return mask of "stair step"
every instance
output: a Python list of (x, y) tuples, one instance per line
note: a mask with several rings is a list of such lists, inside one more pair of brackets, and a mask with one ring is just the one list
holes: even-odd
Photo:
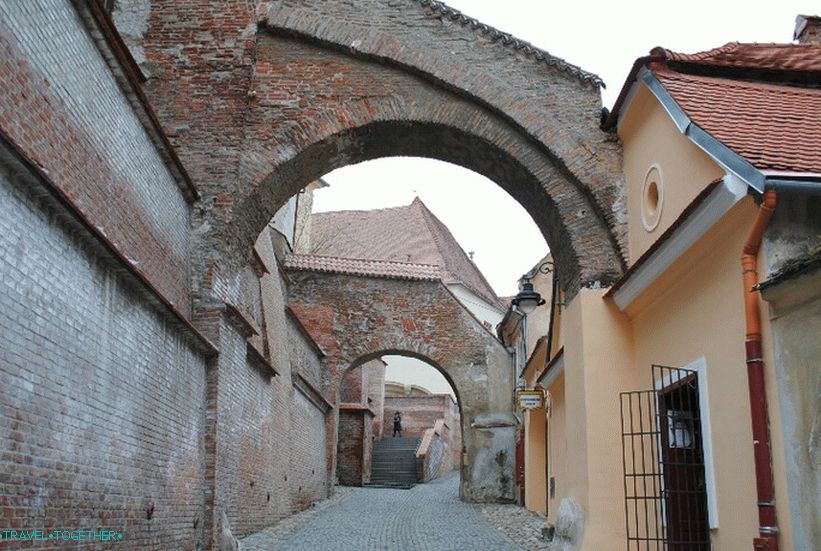
[(387, 438), (375, 443), (373, 448), (371, 468), (371, 482), (365, 486), (392, 488), (409, 488), (416, 484), (417, 480), (416, 451), (422, 439), (416, 438), (406, 438)]

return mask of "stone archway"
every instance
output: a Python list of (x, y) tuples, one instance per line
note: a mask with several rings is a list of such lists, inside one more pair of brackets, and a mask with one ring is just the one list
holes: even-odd
[[(462, 461), (461, 497), (469, 502), (510, 501), (515, 500), (513, 466), (515, 420), (513, 416), (513, 361), (503, 346), (438, 280), (407, 277), (401, 279), (315, 271), (293, 264), (287, 270), (290, 277), (288, 304), (324, 351), (323, 391), (330, 401), (338, 404), (341, 381), (347, 371), (384, 354), (399, 353), (421, 359), (438, 369), (454, 388), (461, 411), (465, 456)], [(335, 453), (338, 411), (328, 417), (329, 474), (335, 473)]]
[(562, 271), (562, 284), (570, 297), (582, 286), (611, 283), (623, 270), (625, 237), (619, 145), (599, 129), (600, 108), (599, 78), (432, 0), (287, 0), (249, 4), (212, 0), (204, 10), (194, 12), (174, 0), (151, 0), (147, 33), (134, 39), (145, 52), (144, 68), (151, 74), (146, 89), (204, 197), (194, 215), (195, 239), (192, 256), (195, 293), (203, 297), (214, 294), (223, 299), (239, 296), (237, 269), (249, 256), (252, 242), (280, 205), (314, 178), (341, 166), (386, 155), (419, 155), (452, 162), (487, 175), (521, 203), (541, 229)]

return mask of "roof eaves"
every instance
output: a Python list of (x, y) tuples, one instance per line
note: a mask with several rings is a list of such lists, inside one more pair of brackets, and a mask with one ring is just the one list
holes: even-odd
[(699, 239), (739, 201), (747, 194), (748, 186), (729, 174), (710, 184), (690, 203), (673, 223), (606, 293), (603, 298), (611, 298), (620, 310), (624, 310), (651, 285)]
[(652, 70), (645, 67), (638, 72), (637, 80), (646, 86), (669, 115), (680, 132), (695, 145), (701, 149), (723, 168), (736, 176), (748, 185), (760, 193), (764, 192), (765, 182), (763, 174), (748, 161), (715, 138), (692, 121), (687, 114), (657, 77)]
[(774, 287), (786, 281), (794, 279), (811, 272), (821, 269), (821, 245), (805, 255), (791, 260), (781, 269), (766, 280), (756, 285), (755, 289), (761, 291)]
[(496, 341), (502, 342), (499, 336), (496, 334), (477, 317), (470, 309), (465, 306), (447, 286), (441, 280), (440, 283), (445, 290), (464, 311), (468, 313), (468, 315), (472, 317), (480, 327)]

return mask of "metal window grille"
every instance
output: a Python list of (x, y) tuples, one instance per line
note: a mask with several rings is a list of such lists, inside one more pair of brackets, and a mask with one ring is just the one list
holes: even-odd
[(653, 389), (620, 393), (627, 550), (701, 551), (710, 549), (706, 491), (699, 405), (697, 372), (685, 369), (653, 365)]

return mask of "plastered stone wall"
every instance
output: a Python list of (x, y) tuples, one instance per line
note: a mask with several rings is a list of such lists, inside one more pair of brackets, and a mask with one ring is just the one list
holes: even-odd
[(769, 314), (772, 325), (774, 370), (778, 386), (780, 412), (784, 443), (783, 449), (789, 495), (789, 514), (779, 514), (779, 523), (791, 523), (795, 549), (810, 548), (821, 538), (821, 520), (816, 513), (821, 505), (821, 410), (818, 403), (821, 390), (821, 372), (818, 368), (818, 359), (821, 354), (821, 342), (817, 337), (821, 329), (821, 273), (817, 269), (767, 289), (762, 293), (769, 306)]
[[(501, 345), (447, 290), (442, 283), (431, 281), (405, 281), (289, 270), (289, 304), (327, 355), (323, 387), (330, 402), (338, 402), (342, 378), (348, 370), (381, 355), (396, 353), (417, 357), (436, 367), (449, 379), (457, 394), (463, 415), (465, 458), (462, 468), (461, 496), (468, 501), (513, 501), (513, 447), (514, 425), (512, 396), (513, 380), (511, 358)], [(331, 472), (336, 472), (333, 450), (329, 450)], [(335, 419), (331, 418), (329, 434), (336, 433)]]

